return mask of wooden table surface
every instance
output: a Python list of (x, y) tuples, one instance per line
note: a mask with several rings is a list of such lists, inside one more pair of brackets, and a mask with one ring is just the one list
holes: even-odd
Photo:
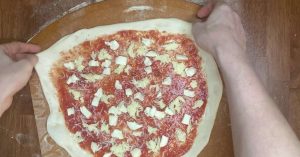
[[(253, 64), (257, 73), (267, 89), (299, 137), (300, 137), (300, 34), (300, 0), (225, 0), (240, 14), (247, 34), (247, 50)], [(64, 1), (60, 0), (29, 0), (25, 1), (15, 0), (0, 0), (0, 43), (16, 40), (26, 41), (37, 32), (47, 23), (71, 8), (82, 2), (81, 0), (68, 0)], [(27, 86), (15, 96), (11, 107), (0, 119), (0, 156), (9, 157), (36, 157), (41, 156), (34, 117), (29, 86)], [(224, 103), (222, 114), (217, 116), (216, 124), (222, 128), (214, 128), (209, 145), (203, 150), (202, 157), (232, 157), (233, 155), (229, 116), (227, 103)], [(215, 129), (222, 129), (223, 133), (221, 134)], [(93, 0), (87, 1), (92, 3)]]

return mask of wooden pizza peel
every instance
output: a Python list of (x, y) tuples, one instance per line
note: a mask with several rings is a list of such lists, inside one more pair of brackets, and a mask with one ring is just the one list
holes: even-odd
[[(106, 0), (102, 2), (92, 4), (76, 11), (70, 13), (57, 20), (43, 29), (30, 40), (30, 42), (40, 45), (44, 50), (64, 36), (84, 28), (89, 28), (101, 25), (105, 25), (126, 22), (138, 21), (143, 20), (157, 18), (178, 18), (190, 22), (196, 21), (196, 14), (200, 7), (199, 5), (181, 0)], [(46, 124), (47, 118), (49, 114), (49, 110), (48, 105), (42, 91), (40, 83), (37, 74), (34, 72), (32, 79), (30, 81), (30, 86), (34, 111), (38, 133), (42, 156), (51, 157), (64, 157), (69, 156), (66, 151), (57, 145), (56, 144), (47, 133)], [(220, 106), (214, 128), (209, 143), (198, 157), (216, 157), (220, 156), (227, 157), (233, 156), (230, 124), (227, 104), (223, 97)]]

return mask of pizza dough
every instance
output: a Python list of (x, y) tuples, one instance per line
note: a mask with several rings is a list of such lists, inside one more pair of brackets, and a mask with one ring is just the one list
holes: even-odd
[[(191, 24), (177, 19), (154, 19), (150, 20), (128, 23), (117, 24), (105, 26), (100, 26), (89, 29), (83, 29), (62, 38), (48, 49), (38, 54), (39, 61), (35, 68), (39, 76), (43, 91), (49, 105), (50, 113), (47, 123), (47, 129), (49, 134), (57, 144), (66, 149), (69, 154), (74, 157), (89, 156), (93, 156), (88, 152), (83, 150), (73, 139), (65, 124), (64, 116), (60, 110), (59, 102), (54, 85), (51, 82), (49, 75), (53, 63), (60, 59), (60, 52), (68, 50), (87, 40), (93, 40), (100, 36), (112, 34), (122, 30), (138, 30), (142, 31), (153, 30), (165, 31), (169, 33), (175, 33), (184, 34), (193, 39), (191, 32)], [(206, 76), (208, 89), (208, 103), (204, 114), (199, 124), (198, 133), (191, 148), (184, 156), (188, 157), (197, 156), (208, 142), (209, 138), (214, 122), (222, 93), (222, 85), (218, 70), (212, 56), (200, 49), (199, 54), (202, 58), (202, 70)]]

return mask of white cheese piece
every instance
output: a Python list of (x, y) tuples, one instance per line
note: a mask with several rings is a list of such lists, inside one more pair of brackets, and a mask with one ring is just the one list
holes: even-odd
[(188, 68), (186, 68), (185, 71), (186, 75), (190, 77), (191, 77), (196, 74), (196, 68), (192, 67)]
[(187, 133), (189, 134), (192, 130), (192, 126), (189, 122), (189, 125), (187, 127)]
[(132, 132), (132, 135), (135, 136), (139, 137), (142, 136), (142, 132), (140, 131), (136, 131)]
[(184, 63), (172, 62), (173, 68), (175, 73), (183, 77), (187, 76), (186, 75), (185, 71), (186, 67), (186, 65)]
[(67, 115), (69, 116), (75, 114), (75, 110), (72, 106), (71, 108), (68, 108), (67, 111)]
[(111, 61), (109, 60), (105, 60), (101, 65), (106, 68), (109, 68), (111, 64)]
[(115, 84), (115, 88), (118, 90), (121, 90), (122, 89), (122, 85), (119, 80), (116, 80)]
[(109, 115), (109, 125), (112, 126), (116, 126), (117, 125), (118, 117), (117, 115)]
[(129, 116), (133, 118), (137, 118), (135, 117), (139, 116), (139, 111), (143, 110), (143, 108), (138, 102), (134, 101), (132, 101), (130, 105), (129, 104), (127, 108)]
[(115, 40), (113, 40), (109, 42), (105, 42), (105, 45), (109, 46), (111, 50), (117, 50), (119, 47), (119, 43)]
[(97, 54), (93, 51), (91, 55), (92, 60), (96, 60)]
[(84, 58), (81, 56), (79, 56), (74, 62), (74, 63), (76, 67), (77, 71), (81, 72), (85, 67), (82, 65)]
[(93, 115), (92, 114), (85, 106), (81, 106), (80, 109), (81, 113), (87, 118), (89, 118)]
[(151, 66), (148, 66), (144, 68), (145, 72), (148, 74), (152, 73), (152, 69)]
[(194, 109), (202, 107), (203, 103), (204, 103), (203, 100), (199, 99), (201, 100), (197, 100), (194, 104), (192, 108)]
[(97, 107), (98, 106), (100, 101), (103, 94), (103, 91), (100, 87), (100, 90), (99, 88), (95, 94), (94, 95), (94, 99), (93, 97), (91, 105)]
[(134, 99), (141, 100), (139, 101), (144, 101), (144, 95), (141, 93), (139, 92), (134, 94)]
[(194, 97), (195, 96), (195, 92), (193, 91), (188, 90), (184, 89), (184, 93), (183, 94), (188, 97)]
[(97, 143), (93, 142), (91, 142), (91, 149), (93, 153), (94, 153), (98, 152), (101, 148)]
[(98, 58), (100, 60), (108, 59), (111, 60), (112, 58), (112, 57), (108, 52), (106, 49), (101, 49), (99, 53)]
[(166, 107), (166, 104), (162, 101), (164, 100), (160, 100), (159, 102), (158, 100), (158, 104), (160, 108), (161, 109), (162, 109)]
[(175, 98), (169, 105), (169, 107), (173, 112), (178, 113), (181, 111), (182, 105), (185, 101), (183, 97), (179, 96)]
[(127, 54), (130, 56), (128, 57), (135, 58), (136, 54), (134, 52), (134, 48), (135, 44), (133, 42), (131, 43), (130, 43), (129, 47), (127, 49)]
[(163, 147), (167, 145), (169, 138), (166, 136), (162, 135), (160, 143), (160, 147)]
[(148, 152), (153, 152), (155, 154), (159, 152), (160, 148), (160, 139), (158, 138), (154, 138), (156, 139), (151, 140), (146, 143), (147, 148), (149, 149)]
[(79, 79), (75, 74), (74, 74), (70, 76), (67, 81), (67, 84), (75, 83), (80, 80)]
[(124, 142), (120, 144), (111, 145), (113, 146), (110, 148), (110, 150), (115, 156), (120, 157), (124, 157), (125, 152), (126, 152), (130, 150), (130, 147), (128, 143)]
[(123, 72), (125, 67), (125, 65), (119, 65), (114, 71), (114, 73), (119, 74)]
[(148, 133), (151, 134), (155, 133), (158, 129), (150, 126), (148, 126), (147, 129)]
[(188, 60), (188, 57), (184, 55), (181, 55), (177, 54), (176, 56), (176, 60)]
[(163, 97), (162, 96), (162, 95), (161, 91), (159, 91), (156, 97), (159, 98)]
[(150, 57), (157, 57), (158, 56), (157, 52), (153, 51), (148, 51), (145, 55), (145, 56)]
[(181, 142), (185, 142), (186, 140), (186, 133), (180, 129), (178, 128), (176, 128), (175, 135), (176, 135), (176, 139)]
[(110, 132), (109, 133), (109, 128), (108, 123), (107, 125), (104, 121), (101, 125), (100, 131), (105, 132), (103, 133), (109, 134)]
[(108, 153), (106, 153), (102, 156), (105, 157), (111, 157), (112, 153), (110, 152)]
[(73, 96), (74, 100), (80, 100), (81, 94), (79, 91), (71, 89), (68, 89), (69, 93)]
[(165, 85), (171, 85), (172, 83), (172, 81), (171, 77), (167, 77), (163, 80), (162, 84)]
[(103, 92), (102, 88), (99, 88), (94, 95), (94, 96), (98, 97), (102, 97), (103, 93)]
[(146, 107), (144, 111), (145, 115), (150, 116), (151, 108), (150, 107)]
[(120, 56), (116, 57), (116, 61), (115, 59), (116, 64), (121, 65), (126, 65), (127, 63), (127, 59), (128, 61), (127, 57), (123, 56)]
[(152, 61), (147, 57), (145, 57), (144, 61), (144, 65), (147, 66), (151, 66), (152, 65)]
[(166, 49), (165, 50), (169, 51), (174, 50), (176, 50), (179, 46), (179, 44), (174, 41), (172, 42), (170, 42), (162, 46)]
[(141, 157), (141, 149), (137, 148), (134, 148), (134, 149), (130, 151), (131, 156), (134, 157)]
[(152, 106), (152, 107), (149, 114), (150, 117), (154, 117), (156, 112), (157, 112), (157, 110), (155, 106)]
[(190, 84), (191, 87), (195, 89), (198, 85), (197, 81), (196, 80), (192, 80)]
[(129, 88), (127, 89), (125, 89), (125, 93), (127, 97), (131, 96), (133, 93), (133, 91)]
[(118, 105), (117, 107), (119, 111), (123, 113), (127, 113), (128, 112), (126, 107), (123, 101), (121, 101)]
[(191, 117), (190, 115), (186, 114), (184, 114), (184, 116), (182, 120), (182, 123), (186, 125), (189, 125)]
[(78, 143), (82, 142), (83, 140), (84, 142), (84, 138), (81, 136), (81, 132), (77, 131), (76, 133), (71, 135), (75, 142), (76, 141)]
[(75, 64), (72, 62), (66, 62), (68, 63), (64, 63), (64, 67), (68, 69), (69, 70), (74, 70), (75, 68)]
[(143, 38), (142, 37), (142, 42), (145, 46), (150, 47), (153, 42), (151, 39)]
[(99, 66), (99, 62), (94, 60), (90, 60), (88, 64), (90, 67), (95, 67)]
[(171, 116), (175, 115), (175, 112), (168, 107), (166, 107), (165, 112), (167, 114)]
[(132, 67), (129, 65), (127, 65), (124, 70), (126, 74), (127, 73), (129, 76), (129, 73)]
[(114, 138), (120, 139), (124, 139), (124, 137), (122, 131), (118, 129), (116, 129), (112, 132), (111, 136)]
[(159, 61), (164, 64), (172, 62), (171, 61), (171, 59), (169, 55), (167, 54), (162, 54), (164, 55), (159, 55), (155, 57), (155, 60)]
[(117, 107), (113, 106), (111, 106), (108, 111), (109, 114), (118, 115), (122, 114), (121, 113)]
[(135, 130), (139, 129), (143, 127), (144, 126), (135, 122), (131, 122), (127, 121), (127, 124), (130, 129), (134, 131)]
[(114, 95), (107, 95), (103, 94), (102, 98), (101, 96), (101, 101), (107, 104), (109, 103), (109, 99), (114, 98)]
[(148, 48), (147, 47), (142, 45), (141, 47), (140, 45), (136, 51), (136, 56), (142, 56), (148, 52)]
[(150, 80), (149, 79), (145, 77), (146, 78), (144, 78), (140, 80), (135, 80), (135, 79), (131, 82), (138, 88), (145, 88), (150, 84)]
[(80, 76), (84, 78), (84, 80), (85, 78), (87, 82), (95, 82), (102, 79), (103, 77), (103, 75), (93, 74), (94, 73), (90, 73), (88, 74), (80, 74)]
[(98, 134), (100, 130), (97, 126), (98, 126), (98, 123), (90, 124), (86, 124), (84, 121), (83, 123), (83, 127), (87, 129), (88, 131), (93, 132), (96, 134)]
[(156, 111), (154, 115), (154, 117), (158, 119), (159, 120), (163, 120), (161, 119), (165, 118), (166, 114), (164, 112), (160, 111)]
[(111, 73), (111, 69), (109, 68), (104, 68), (102, 74), (106, 75), (110, 75)]

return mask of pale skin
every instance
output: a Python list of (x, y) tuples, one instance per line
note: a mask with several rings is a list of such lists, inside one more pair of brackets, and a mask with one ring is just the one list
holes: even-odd
[[(246, 51), (246, 37), (239, 16), (226, 5), (220, 4), (214, 6), (210, 4), (202, 8), (198, 13), (199, 18), (202, 20), (194, 24), (193, 29), (194, 36), (198, 45), (213, 55), (221, 71), (225, 84), (225, 88), (229, 103), (235, 156), (240, 157), (300, 157), (300, 144), (295, 134), (266, 91), (257, 77), (248, 61)], [(0, 95), (0, 116), (8, 109), (12, 102), (13, 95), (25, 86), (31, 75), (34, 66), (38, 60), (34, 54), (41, 49), (36, 45), (14, 42), (0, 45), (0, 88), (2, 92)]]

